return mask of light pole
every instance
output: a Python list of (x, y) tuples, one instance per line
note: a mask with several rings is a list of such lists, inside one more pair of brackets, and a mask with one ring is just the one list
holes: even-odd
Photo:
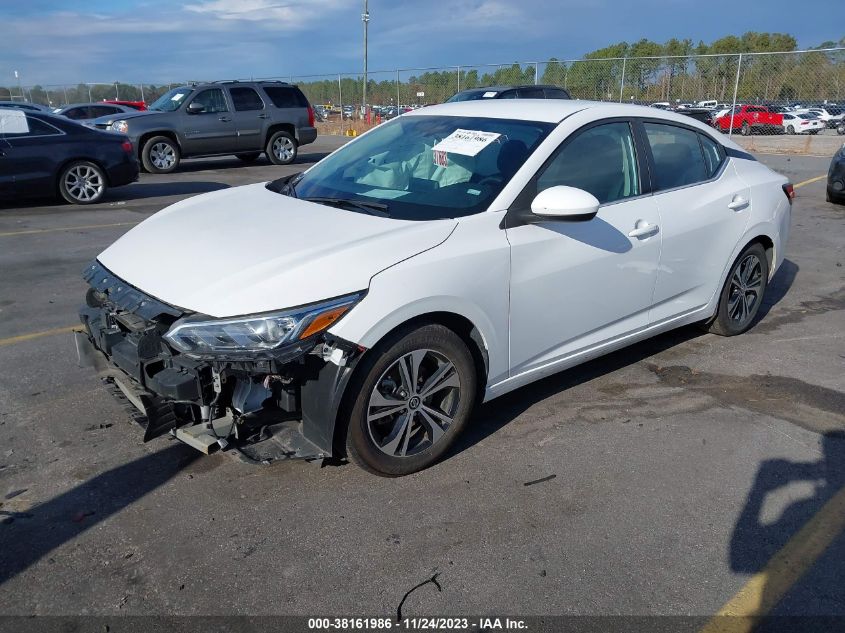
[(20, 98), (23, 99), (23, 93), (21, 85), (21, 81), (20, 76), (18, 70), (14, 70), (14, 74), (18, 84)]
[(368, 71), (368, 24), (370, 19), (370, 15), (368, 11), (368, 0), (364, 0), (364, 9), (362, 15), (362, 20), (364, 27), (364, 71), (363, 94), (363, 106), (365, 117), (367, 110), (367, 93)]

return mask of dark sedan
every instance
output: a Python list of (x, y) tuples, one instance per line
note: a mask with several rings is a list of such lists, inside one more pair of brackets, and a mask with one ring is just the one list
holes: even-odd
[(108, 188), (128, 184), (138, 179), (139, 165), (132, 144), (127, 137), (111, 132), (106, 132), (84, 126), (63, 117), (48, 113), (0, 108), (0, 198), (15, 198), (56, 193), (72, 204), (90, 204), (100, 201)]
[(845, 144), (833, 157), (830, 165), (827, 179), (826, 198), (828, 202), (832, 202), (838, 204), (845, 204)]
[(569, 92), (561, 87), (547, 85), (520, 85), (516, 86), (494, 86), (468, 89), (457, 93), (448, 99), (447, 102), (456, 102), (489, 99), (571, 99)]

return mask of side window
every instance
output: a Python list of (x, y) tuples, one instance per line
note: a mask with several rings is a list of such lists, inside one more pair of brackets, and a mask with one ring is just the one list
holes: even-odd
[(519, 88), (519, 94), (520, 98), (529, 99), (541, 99), (545, 98), (544, 93), (542, 88), (530, 87), (528, 88)]
[(570, 98), (567, 92), (561, 89), (549, 88), (545, 88), (545, 98), (550, 99), (568, 99)]
[(205, 113), (210, 113), (229, 112), (224, 95), (223, 90), (218, 88), (203, 90), (191, 102), (202, 104), (205, 108)]
[(17, 135), (21, 137), (40, 136), (49, 136), (61, 134), (60, 130), (47, 123), (33, 117), (27, 116), (26, 119), (29, 130), (28, 133)]
[(75, 107), (77, 108), (72, 108), (64, 113), (64, 116), (72, 120), (79, 120), (89, 118), (88, 113), (88, 107)]
[(507, 90), (509, 91), (504, 91), (498, 94), (497, 98), (502, 99), (515, 99), (519, 96), (516, 90)]
[(576, 134), (568, 140), (544, 168), (537, 180), (537, 193), (553, 186), (564, 185), (583, 189), (594, 195), (603, 204), (639, 195), (640, 188), (633, 137), (630, 125), (626, 122), (613, 122), (595, 126)]
[(301, 92), (297, 89), (293, 87), (269, 86), (264, 86), (263, 89), (274, 105), (279, 108), (286, 108), (307, 107), (307, 102)]
[(243, 111), (262, 110), (264, 107), (264, 103), (258, 94), (254, 89), (247, 87), (234, 87), (229, 89), (235, 111)]
[(724, 149), (721, 145), (704, 134), (699, 134), (699, 137), (704, 156), (708, 177), (712, 177), (719, 169), (726, 155)]
[(120, 109), (112, 106), (90, 106), (91, 118), (95, 118), (108, 115), (115, 114), (122, 112)]
[(644, 123), (647, 138), (652, 151), (655, 165), (654, 185), (655, 191), (659, 191), (694, 184), (709, 178), (697, 133), (691, 130), (668, 124), (648, 123)]

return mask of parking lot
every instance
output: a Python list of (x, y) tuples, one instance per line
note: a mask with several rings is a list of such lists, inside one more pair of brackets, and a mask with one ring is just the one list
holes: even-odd
[[(755, 599), (772, 615), (845, 615), (845, 533), (845, 266), (845, 209), (823, 201), (828, 157), (764, 154), (758, 158), (798, 184), (787, 258), (768, 291), (763, 319), (743, 337), (723, 338), (687, 327), (525, 387), (478, 409), (471, 428), (444, 462), (403, 479), (377, 479), (352, 466), (294, 462), (253, 467), (223, 454), (204, 456), (172, 440), (141, 443), (140, 433), (89, 370), (78, 369), (70, 333), (86, 288), (79, 271), (105, 247), (149, 215), (184, 197), (294, 173), (341, 145), (344, 137), (322, 136), (288, 168), (223, 158), (187, 161), (175, 175), (145, 175), (135, 184), (110, 191), (104, 203), (82, 208), (42, 200), (0, 207), (0, 593), (0, 614), (359, 615), (394, 617), (407, 591), (437, 575), (405, 598), (402, 614), (669, 615), (711, 616), (727, 605)], [(758, 573), (752, 592), (739, 591)]]

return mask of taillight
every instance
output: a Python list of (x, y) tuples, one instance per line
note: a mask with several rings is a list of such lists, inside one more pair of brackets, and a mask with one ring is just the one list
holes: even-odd
[(307, 109), (309, 121), (309, 126), (314, 128), (315, 124), (315, 114), (313, 108), (309, 105)]
[(124, 152), (128, 154), (132, 154), (133, 150), (133, 146), (130, 140), (126, 140), (122, 142), (121, 146)]
[(792, 183), (787, 183), (782, 186), (783, 191), (788, 199), (791, 205), (794, 198), (795, 198), (795, 194), (794, 187)]

